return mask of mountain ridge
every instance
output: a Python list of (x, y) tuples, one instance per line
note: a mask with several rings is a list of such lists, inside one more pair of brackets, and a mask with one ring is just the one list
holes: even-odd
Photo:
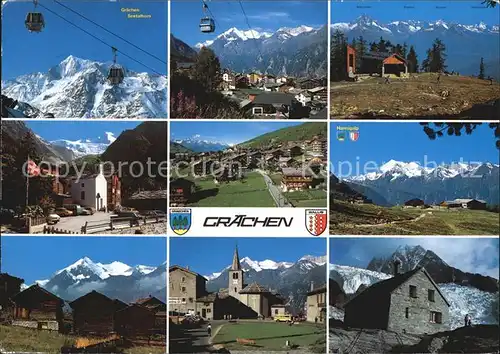
[(50, 68), (44, 73), (35, 73), (25, 74), (9, 80), (1, 80), (2, 93), (11, 98), (26, 103), (42, 112), (49, 112), (57, 118), (86, 118), (95, 117), (118, 118), (147, 118), (166, 117), (166, 103), (167, 81), (166, 77), (147, 73), (138, 73), (124, 68), (126, 74), (123, 83), (117, 86), (113, 86), (107, 83), (107, 75), (112, 63), (103, 63), (80, 58), (70, 55), (58, 64)]

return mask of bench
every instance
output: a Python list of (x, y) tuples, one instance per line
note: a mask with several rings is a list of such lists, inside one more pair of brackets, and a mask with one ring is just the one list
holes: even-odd
[(247, 345), (256, 345), (256, 344), (255, 340), (251, 339), (249, 339), (237, 338), (237, 342), (238, 344)]

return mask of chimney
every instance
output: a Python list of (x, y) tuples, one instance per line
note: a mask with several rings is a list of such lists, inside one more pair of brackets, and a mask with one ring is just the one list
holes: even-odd
[(395, 260), (393, 264), (393, 275), (396, 276), (399, 274), (399, 267), (401, 263), (399, 260)]
[(310, 291), (313, 291), (314, 289), (314, 283), (315, 282), (311, 281), (311, 287)]

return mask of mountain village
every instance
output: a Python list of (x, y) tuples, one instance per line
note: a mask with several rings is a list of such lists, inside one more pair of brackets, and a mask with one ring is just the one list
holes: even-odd
[[(38, 340), (29, 344), (34, 351), (49, 349), (63, 353), (119, 352), (126, 348), (143, 348), (155, 353), (164, 353), (166, 349), (167, 304), (156, 296), (137, 297), (129, 302), (107, 296), (101, 292), (92, 290), (80, 296), (64, 299), (47, 289), (51, 282), (62, 273), (66, 281), (50, 288), (63, 292), (63, 285), (68, 283), (68, 278), (72, 278), (76, 285), (85, 278), (96, 277), (93, 271), (103, 266), (94, 264), (91, 260), (85, 257), (67, 268), (60, 271), (50, 280), (37, 282), (30, 286), (26, 286), (23, 279), (8, 273), (0, 273), (0, 330), (7, 333), (7, 337), (12, 336), (15, 342), (2, 343), (7, 350), (11, 346), (17, 350), (31, 337)], [(138, 267), (136, 276), (149, 276)], [(118, 276), (117, 274), (109, 275), (105, 273), (99, 273), (101, 278)], [(115, 261), (115, 265), (124, 265)], [(159, 298), (166, 298), (166, 293)], [(57, 340), (57, 335), (64, 340)]]
[[(159, 184), (153, 188), (147, 189), (141, 186), (138, 180), (131, 180), (127, 171), (114, 170), (118, 150), (133, 142), (134, 134), (140, 136), (137, 130), (153, 125), (155, 130), (155, 123), (145, 123), (137, 128), (136, 132), (129, 131), (107, 144), (97, 145), (104, 149), (96, 155), (82, 155), (68, 164), (67, 156), (75, 156), (70, 149), (42, 141), (22, 122), (6, 122), (2, 128), (2, 136), (5, 142), (12, 138), (12, 156), (16, 156), (13, 166), (21, 175), (3, 176), (3, 192), (4, 204), (2, 210), (2, 232), (9, 233), (50, 234), (93, 234), (97, 233), (122, 234), (162, 234), (166, 232), (167, 193)], [(27, 177), (23, 177), (22, 167), (29, 155), (27, 166)], [(49, 164), (39, 165), (42, 155)], [(23, 144), (31, 147), (31, 152), (23, 151)], [(17, 187), (10, 189), (4, 189), (9, 185)], [(20, 192), (24, 194), (26, 198), (21, 198)], [(75, 172), (81, 168), (81, 173)]]
[[(327, 164), (327, 142), (324, 135), (312, 135), (311, 138), (282, 141), (275, 139), (269, 143), (245, 143), (219, 151), (194, 152), (175, 142), (170, 153), (173, 171), (173, 177), (170, 182), (170, 206), (204, 205), (208, 203), (212, 206), (235, 206), (238, 202), (242, 206), (265, 206), (288, 207), (325, 206), (325, 168)], [(236, 200), (230, 196), (236, 192), (245, 192), (245, 200)], [(264, 201), (266, 205), (259, 205)]]
[[(223, 271), (228, 273), (227, 287), (211, 292), (207, 290), (207, 278), (187, 266), (171, 265), (169, 271), (169, 286), (170, 346), (171, 350), (181, 352), (221, 350), (223, 348), (234, 349), (252, 346), (264, 348), (268, 350), (291, 349), (300, 349), (306, 352), (311, 352), (308, 344), (321, 345), (326, 319), (326, 284), (311, 282), (309, 287), (300, 284), (293, 290), (302, 296), (301, 308), (292, 308), (290, 300), (280, 293), (254, 281), (247, 284), (245, 275), (253, 270), (245, 270), (240, 260), (238, 248), (234, 249), (231, 266)], [(198, 338), (209, 322), (213, 329), (212, 336), (208, 341)], [(317, 263), (308, 263), (312, 269), (317, 269)], [(257, 337), (257, 330), (266, 335)], [(289, 270), (296, 265), (286, 265)], [(309, 276), (307, 272), (299, 277)], [(186, 342), (185, 337), (192, 337)], [(266, 332), (261, 332), (264, 326)], [(277, 267), (277, 271), (284, 268)], [(303, 262), (311, 262), (304, 259)]]

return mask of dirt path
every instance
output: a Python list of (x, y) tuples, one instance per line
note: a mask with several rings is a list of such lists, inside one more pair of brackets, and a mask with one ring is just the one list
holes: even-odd
[(211, 345), (213, 344), (213, 338), (217, 337), (216, 336), (224, 326), (224, 324), (222, 324), (215, 328), (215, 329), (212, 334), (212, 335), (209, 339), (208, 343)]
[(422, 219), (428, 215), (428, 214), (432, 214), (432, 212), (426, 212), (417, 217), (413, 219), (405, 220), (400, 220), (383, 223), (377, 224), (341, 224), (341, 226), (354, 226), (355, 228), (374, 227), (378, 227), (390, 225), (395, 225), (402, 224), (410, 222), (416, 222)]

